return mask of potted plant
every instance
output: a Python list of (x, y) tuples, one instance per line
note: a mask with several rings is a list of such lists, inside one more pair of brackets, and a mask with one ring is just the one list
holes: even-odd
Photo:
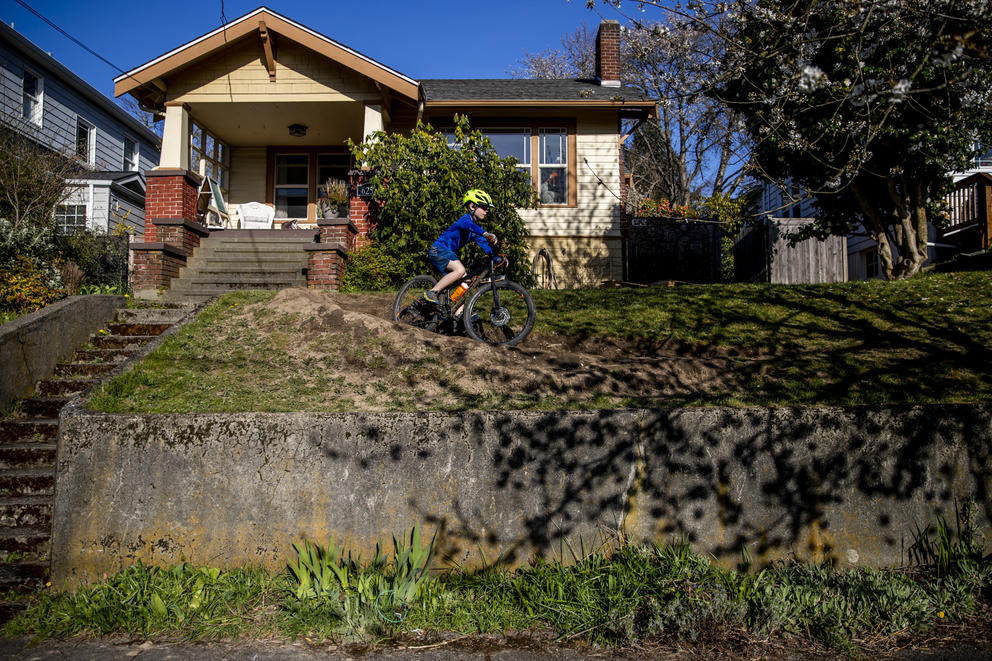
[(338, 218), (346, 215), (349, 200), (348, 187), (345, 181), (341, 179), (331, 178), (325, 182), (323, 189), (323, 194), (319, 199), (319, 210), (322, 218)]

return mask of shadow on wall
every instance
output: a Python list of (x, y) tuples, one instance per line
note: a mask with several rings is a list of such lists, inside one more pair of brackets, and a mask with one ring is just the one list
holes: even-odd
[[(572, 551), (620, 534), (632, 541), (655, 542), (678, 536), (725, 562), (735, 561), (745, 545), (757, 560), (766, 562), (787, 556), (852, 565), (891, 566), (905, 562), (915, 532), (940, 513), (952, 520), (958, 499), (974, 496), (985, 514), (977, 525), (989, 529), (990, 497), (990, 407), (928, 406), (881, 409), (700, 409), (523, 415), (483, 414), (465, 416), (461, 425), (441, 431), (422, 420), (410, 429), (422, 439), (437, 438), (443, 451), (436, 454), (430, 441), (415, 448), (395, 442), (383, 453), (370, 448), (353, 461), (359, 470), (384, 462), (401, 465), (417, 464), (426, 478), (438, 462), (446, 462), (457, 486), (441, 477), (423, 490), (409, 490), (405, 495), (412, 522), (425, 521), (439, 529), (443, 557), (468, 564), (481, 548), (488, 558), (516, 565), (542, 555), (569, 558)], [(363, 428), (370, 439), (383, 439), (378, 425)], [(488, 475), (491, 482), (476, 490), (466, 483)], [(445, 454), (452, 444), (468, 446), (468, 452)]]

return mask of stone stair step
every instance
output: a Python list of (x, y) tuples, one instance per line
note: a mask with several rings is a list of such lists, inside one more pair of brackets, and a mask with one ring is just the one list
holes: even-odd
[[(17, 562), (0, 564), (0, 586), (8, 589), (18, 587), (25, 587), (40, 588), (46, 583), (49, 576), (49, 563), (35, 560), (25, 560)], [(7, 621), (16, 613), (26, 608), (27, 601), (0, 601), (0, 620)]]
[(0, 444), (0, 470), (23, 468), (32, 468), (53, 467), (56, 459), (57, 443), (21, 441)]
[(199, 267), (195, 270), (200, 274), (242, 275), (253, 276), (278, 275), (293, 275), (300, 274), (305, 265), (298, 263), (288, 263), (284, 262), (260, 264), (254, 264), (239, 262), (232, 262), (216, 265), (212, 264)]
[(78, 349), (74, 356), (76, 362), (100, 362), (115, 365), (125, 360), (136, 352), (135, 350), (123, 349)]
[(188, 310), (181, 307), (172, 307), (168, 308), (123, 308), (117, 311), (117, 321), (121, 323), (140, 324), (165, 324), (172, 325), (178, 322), (187, 314)]
[(84, 392), (90, 388), (96, 383), (96, 379), (90, 378), (84, 379), (47, 379), (39, 382), (36, 390), (38, 394), (47, 397), (63, 397), (73, 395), (77, 395)]
[(20, 407), (24, 417), (32, 417), (57, 418), (61, 410), (72, 398), (70, 397), (31, 397), (20, 400)]
[(35, 439), (56, 439), (59, 423), (58, 418), (5, 418), (0, 421), (0, 442), (5, 442)]
[(103, 374), (117, 366), (113, 363), (103, 362), (70, 362), (68, 363), (59, 363), (54, 370), (54, 375), (60, 377), (85, 376), (93, 376)]
[(131, 336), (157, 336), (169, 328), (173, 324), (167, 323), (125, 323), (115, 322), (107, 324), (107, 328), (112, 335)]
[(0, 496), (7, 497), (33, 496), (33, 495), (53, 497), (54, 491), (55, 471), (54, 467), (43, 468), (5, 469), (0, 471)]
[(51, 532), (50, 527), (0, 527), (0, 551), (12, 552), (35, 553), (46, 556), (50, 550)]
[(106, 335), (104, 336), (97, 336), (92, 339), (93, 344), (100, 348), (109, 348), (126, 349), (130, 347), (142, 347), (157, 336), (130, 336)]
[(0, 497), (0, 526), (8, 528), (22, 527), (35, 528), (45, 528), (51, 526), (53, 513), (53, 498), (43, 495), (8, 497)]

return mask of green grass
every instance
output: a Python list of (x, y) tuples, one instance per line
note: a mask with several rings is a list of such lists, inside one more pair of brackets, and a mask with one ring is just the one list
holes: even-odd
[[(460, 390), (459, 379), (451, 377), (448, 397), (432, 401), (431, 407), (453, 411), (476, 408), (556, 409), (696, 405), (846, 405), (989, 401), (992, 397), (992, 272), (928, 273), (900, 283), (875, 281), (806, 286), (710, 285), (627, 289), (533, 291), (539, 314), (534, 333), (586, 338), (619, 338), (649, 355), (658, 351), (719, 358), (724, 377), (720, 387), (662, 399), (648, 391), (641, 397), (613, 397), (608, 393), (496, 396)], [(391, 350), (372, 338), (358, 340), (349, 335), (329, 337), (279, 329), (299, 320), (271, 318), (272, 310), (253, 309), (251, 304), (271, 299), (273, 292), (240, 292), (228, 295), (204, 311), (198, 320), (167, 340), (138, 367), (95, 394), (91, 407), (110, 412), (344, 411), (352, 406), (343, 395), (364, 387), (362, 396), (389, 403), (394, 411), (423, 408), (423, 400), (409, 384), (409, 370), (441, 369), (436, 361), (389, 370), (382, 357)], [(323, 366), (350, 364), (363, 375), (359, 384), (324, 374)], [(314, 357), (289, 360), (286, 348), (313, 341)]]
[(655, 641), (750, 640), (786, 640), (822, 643), (851, 653), (867, 639), (883, 641), (894, 636), (927, 632), (940, 623), (961, 621), (983, 608), (982, 593), (992, 585), (992, 560), (975, 547), (956, 545), (942, 547), (954, 570), (940, 572), (929, 566), (900, 571), (867, 569), (843, 570), (817, 565), (785, 563), (754, 571), (719, 568), (680, 541), (658, 546), (621, 545), (572, 558), (570, 563), (545, 559), (515, 570), (492, 566), (474, 571), (451, 569), (418, 584), (407, 601), (389, 603), (393, 593), (381, 588), (405, 581), (400, 556), (363, 564), (344, 554), (331, 553), (329, 564), (339, 572), (312, 573), (304, 584), (296, 570), (273, 575), (259, 569), (155, 568), (137, 564), (79, 591), (39, 593), (25, 611), (5, 626), (1, 635), (45, 637), (119, 635), (190, 640), (253, 637), (380, 641), (412, 632), (478, 634), (531, 630), (551, 631), (559, 642), (577, 639), (610, 646), (634, 645)]

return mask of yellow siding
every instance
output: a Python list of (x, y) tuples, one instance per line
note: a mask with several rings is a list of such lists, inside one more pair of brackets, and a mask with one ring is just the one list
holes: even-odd
[(622, 270), (621, 241), (619, 237), (587, 237), (565, 236), (551, 237), (531, 237), (529, 244), (531, 261), (541, 248), (545, 248), (551, 256), (556, 278), (560, 288), (595, 287), (607, 280), (622, 280)]
[(616, 113), (612, 111), (579, 118), (577, 124), (576, 151), (577, 208), (548, 207), (520, 211), (532, 236), (606, 236), (619, 237), (620, 207), (620, 176)]
[(253, 201), (264, 202), (266, 191), (266, 148), (234, 147), (231, 150), (231, 160), (229, 200), (230, 204), (239, 204)]
[(232, 46), (220, 55), (207, 59), (168, 78), (169, 99), (191, 103), (196, 102), (311, 101), (379, 100), (380, 96), (373, 83), (367, 78), (288, 40), (277, 41), (276, 56), (276, 81), (271, 83), (259, 39), (250, 38)]

